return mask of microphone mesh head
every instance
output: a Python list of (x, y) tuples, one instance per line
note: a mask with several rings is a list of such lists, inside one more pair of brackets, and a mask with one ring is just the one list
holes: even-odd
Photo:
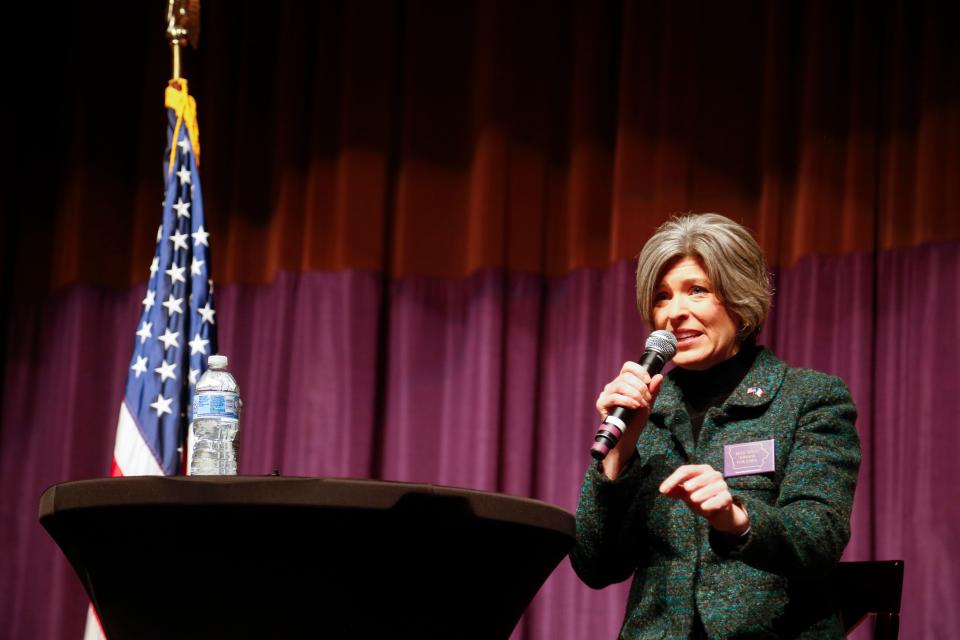
[(673, 334), (664, 330), (658, 330), (651, 333), (646, 340), (645, 347), (646, 350), (653, 350), (662, 355), (667, 362), (675, 356), (677, 349), (677, 340)]

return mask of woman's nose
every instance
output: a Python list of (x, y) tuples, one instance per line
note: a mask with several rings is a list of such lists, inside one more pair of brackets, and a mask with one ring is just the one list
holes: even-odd
[(672, 319), (685, 317), (687, 313), (687, 308), (684, 296), (676, 295), (670, 301), (668, 308), (668, 316), (672, 321)]

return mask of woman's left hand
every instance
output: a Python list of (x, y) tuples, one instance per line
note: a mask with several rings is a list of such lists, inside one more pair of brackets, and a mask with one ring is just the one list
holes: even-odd
[(659, 489), (662, 494), (677, 499), (683, 500), (693, 512), (707, 519), (711, 526), (718, 531), (736, 535), (745, 533), (749, 528), (749, 519), (745, 510), (739, 505), (735, 503), (722, 474), (708, 465), (684, 465), (675, 470), (671, 475), (662, 482)]

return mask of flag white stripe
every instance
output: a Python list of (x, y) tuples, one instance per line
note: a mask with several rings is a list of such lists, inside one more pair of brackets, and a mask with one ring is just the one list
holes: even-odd
[(165, 475), (153, 453), (144, 441), (137, 425), (125, 402), (122, 402), (119, 416), (114, 453), (114, 459), (123, 476)]
[(83, 640), (106, 640), (93, 607), (91, 603), (88, 608), (88, 613), (84, 631)]

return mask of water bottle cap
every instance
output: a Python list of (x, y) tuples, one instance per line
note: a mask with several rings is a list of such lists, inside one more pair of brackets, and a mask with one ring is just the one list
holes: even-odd
[(223, 355), (218, 355), (217, 354), (209, 356), (207, 363), (209, 368), (214, 369), (221, 369), (226, 368), (228, 364), (228, 360), (227, 356)]

